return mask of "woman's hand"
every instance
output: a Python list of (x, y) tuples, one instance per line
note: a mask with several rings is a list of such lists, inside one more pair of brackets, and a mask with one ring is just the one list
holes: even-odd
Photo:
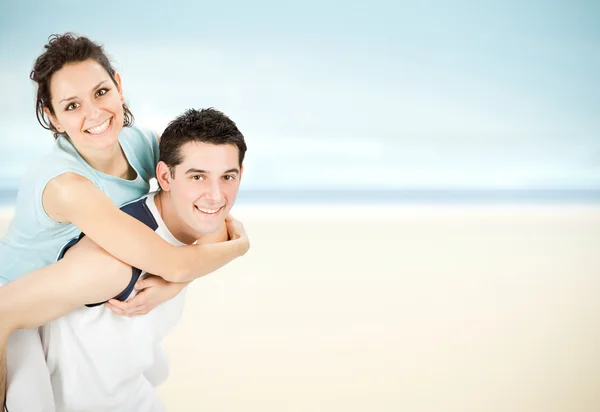
[(110, 300), (104, 305), (118, 315), (129, 317), (144, 315), (151, 311), (164, 302), (171, 299), (177, 295), (190, 282), (177, 283), (169, 282), (158, 276), (150, 275), (141, 280), (138, 280), (134, 288), (140, 292), (131, 299), (124, 302), (114, 299)]
[(238, 220), (234, 218), (230, 215), (228, 215), (225, 220), (228, 235), (230, 240), (238, 240), (242, 246), (241, 247), (241, 255), (244, 255), (248, 250), (250, 246), (249, 240), (244, 228), (243, 224)]

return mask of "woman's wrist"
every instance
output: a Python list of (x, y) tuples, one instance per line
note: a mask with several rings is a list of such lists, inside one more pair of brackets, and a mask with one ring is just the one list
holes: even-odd
[(239, 237), (233, 240), (232, 241), (232, 242), (236, 242), (238, 244), (237, 247), (239, 252), (239, 256), (243, 256), (248, 251), (250, 246), (248, 237)]

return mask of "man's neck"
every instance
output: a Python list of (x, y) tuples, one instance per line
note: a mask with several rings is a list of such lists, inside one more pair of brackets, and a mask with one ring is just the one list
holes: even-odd
[(169, 232), (179, 241), (188, 245), (194, 243), (200, 235), (194, 235), (185, 230), (185, 224), (180, 220), (171, 204), (168, 193), (160, 191), (154, 196), (154, 201), (159, 213)]

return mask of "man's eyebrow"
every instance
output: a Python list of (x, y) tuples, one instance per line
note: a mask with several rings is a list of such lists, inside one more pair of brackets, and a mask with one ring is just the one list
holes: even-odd
[[(208, 174), (211, 173), (205, 170), (193, 168), (189, 168), (185, 173), (185, 174), (196, 173)], [(224, 174), (233, 173), (240, 174), (239, 169), (235, 168), (233, 168), (225, 171)]]
[[(65, 101), (69, 101), (73, 100), (77, 98), (77, 96), (74, 96), (70, 97), (63, 99), (59, 101), (59, 104)], [(96, 90), (97, 89), (104, 83), (109, 80), (104, 80), (100, 82), (97, 85), (92, 88), (92, 90)]]
[(206, 171), (201, 169), (191, 168), (185, 172), (186, 174), (195, 173), (201, 173), (205, 174), (209, 172)]

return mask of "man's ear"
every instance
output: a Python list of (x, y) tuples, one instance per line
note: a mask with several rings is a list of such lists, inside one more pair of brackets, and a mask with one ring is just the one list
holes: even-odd
[(242, 164), (240, 167), (240, 171), (239, 178), (240, 182), (243, 174), (244, 169), (244, 165)]
[(47, 116), (51, 123), (58, 132), (62, 133), (65, 131), (64, 130), (54, 115), (52, 115), (48, 107), (44, 107), (43, 110), (44, 114)]
[(169, 191), (172, 178), (170, 170), (164, 161), (159, 161), (156, 167), (156, 178), (161, 189), (165, 191)]

